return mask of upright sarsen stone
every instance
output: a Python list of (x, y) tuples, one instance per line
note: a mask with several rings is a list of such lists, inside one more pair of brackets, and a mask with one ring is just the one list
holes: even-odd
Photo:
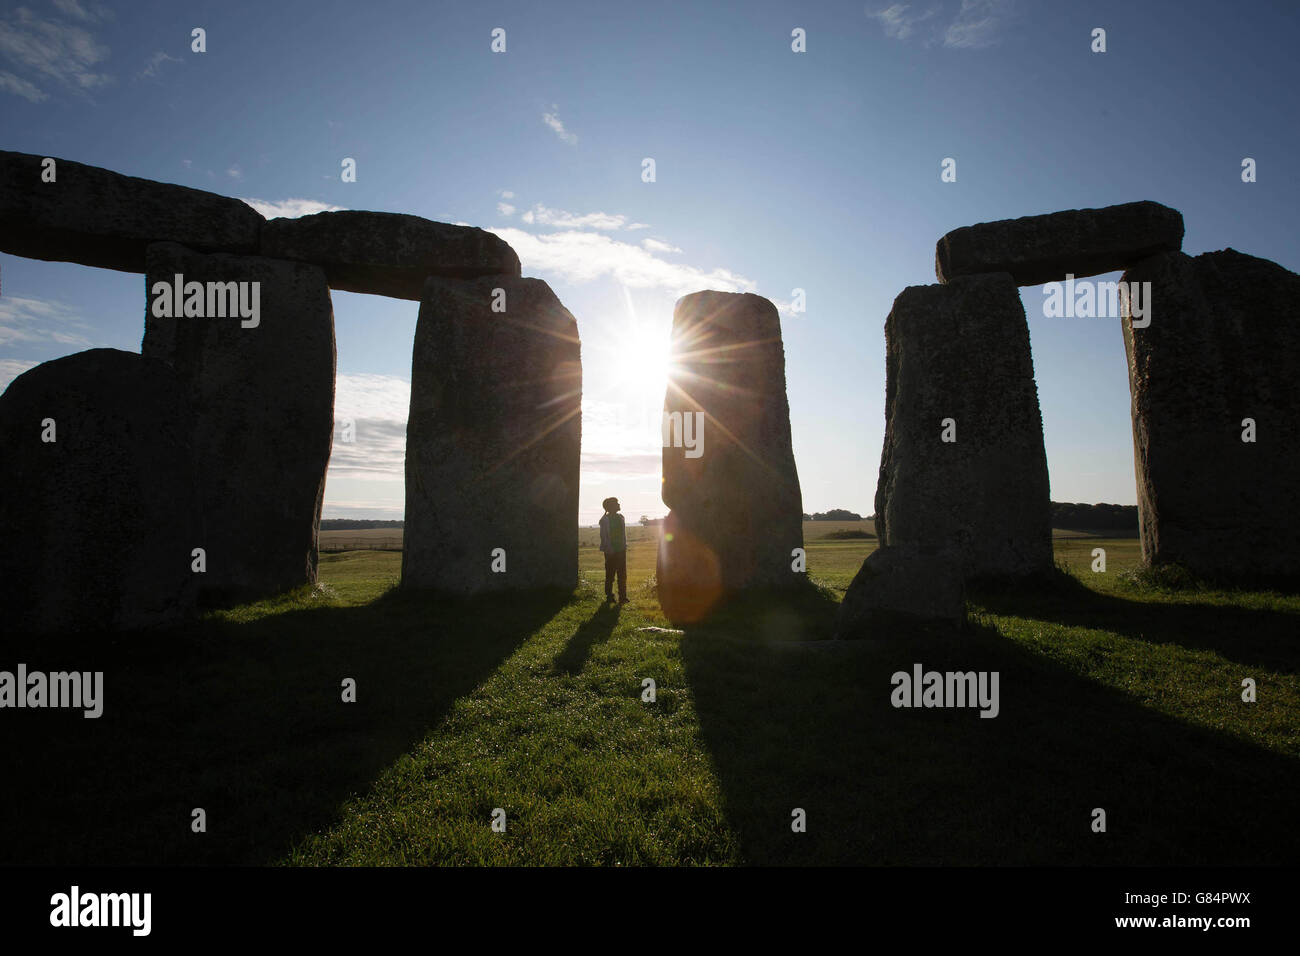
[[(202, 577), (201, 601), (224, 603), (260, 598), (316, 580), (319, 518), (332, 442), (335, 354), (332, 306), (323, 271), (315, 266), (256, 257), (199, 254), (176, 244), (155, 244), (148, 249), (147, 306), (142, 353), (173, 365), (194, 408), (194, 451), (200, 500), (206, 523), (206, 572)], [(203, 314), (174, 316), (177, 303), (169, 302), (172, 316), (160, 316), (160, 299), (179, 283), (203, 284)], [(236, 314), (235, 302), (258, 306), (255, 319)]]
[(900, 293), (886, 322), (886, 429), (875, 502), (877, 534), (883, 546), (913, 545), (954, 550), (967, 577), (1028, 575), (1052, 569), (1048, 475), (1027, 324), (1015, 281), (1005, 273), (957, 278), (947, 285), (913, 286)]
[(1018, 285), (1037, 285), (1065, 279), (1068, 273), (1080, 277), (1118, 270), (1159, 252), (1180, 250), (1184, 231), (1182, 215), (1176, 210), (1148, 200), (1099, 208), (1081, 209), (977, 224), (953, 230), (940, 239), (936, 248), (936, 277), (944, 284), (959, 276), (1007, 272)]
[(793, 569), (793, 550), (802, 547), (802, 500), (792, 446), (779, 313), (770, 301), (757, 295), (704, 291), (679, 298), (674, 313), (671, 353), (672, 372), (665, 399), (662, 500), (670, 510), (660, 548), (657, 573), (660, 601), (670, 618), (684, 620), (701, 617), (721, 598), (746, 588), (793, 586), (806, 579)]
[(1300, 305), (1300, 277), (1270, 261), (1226, 249), (1193, 258), (1178, 252), (1158, 255), (1136, 265), (1123, 276), (1125, 282), (1150, 282), (1148, 326), (1134, 328), (1130, 314), (1122, 322), (1129, 372), (1143, 559), (1149, 564), (1176, 562), (1205, 577), (1251, 581), (1300, 578)]
[(42, 181), (43, 156), (0, 150), (0, 252), (50, 261), (66, 261), (130, 272), (144, 272), (146, 247), (155, 242), (176, 242), (199, 251), (257, 253), (263, 217), (242, 201), (200, 190), (125, 175), (67, 160), (55, 159), (54, 182)]
[(543, 280), (493, 275), (473, 280), (428, 279), (422, 298), (413, 349), (410, 412), (407, 426), (403, 587), (466, 595), (493, 590), (555, 587), (571, 589), (577, 585), (578, 513), (581, 423), (581, 358), (576, 322)]
[(18, 376), (0, 396), (0, 521), (9, 542), (0, 552), (0, 576), (6, 629), (35, 632), (132, 629), (173, 624), (185, 618), (194, 608), (197, 576), (191, 569), (191, 551), (204, 540), (201, 511), (196, 500), (190, 442), (192, 425), (186, 396), (172, 369), (160, 361), (113, 349), (94, 349), (44, 363)]

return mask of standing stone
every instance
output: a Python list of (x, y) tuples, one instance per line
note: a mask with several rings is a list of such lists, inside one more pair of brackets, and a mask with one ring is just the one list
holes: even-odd
[[(1300, 277), (1270, 261), (1226, 249), (1194, 257), (1168, 252), (1137, 264), (1122, 277), (1125, 282), (1149, 282), (1150, 325), (1133, 329), (1131, 313), (1122, 322), (1129, 369), (1142, 548), (1147, 564), (1176, 562), (1205, 577), (1253, 582), (1300, 577), (1300, 323), (1297, 319)], [(1242, 441), (1247, 417), (1255, 421), (1255, 441)]]
[(37, 259), (72, 262), (129, 272), (144, 272), (146, 247), (155, 242), (176, 242), (200, 251), (257, 253), (263, 217), (241, 200), (181, 186), (128, 176), (63, 159), (55, 159), (54, 182), (42, 181), (43, 156), (0, 150), (0, 252)]
[(175, 374), (165, 363), (114, 349), (94, 349), (44, 363), (18, 376), (0, 397), (0, 523), (8, 542), (0, 554), (0, 582), (4, 582), (5, 629), (36, 632), (140, 628), (177, 623), (194, 608), (197, 575), (191, 573), (191, 550), (202, 541), (201, 514), (194, 496), (188, 404)]
[(675, 371), (668, 384), (665, 402), (662, 501), (671, 509), (664, 526), (657, 571), (660, 602), (670, 619), (685, 621), (701, 618), (723, 597), (749, 587), (791, 587), (807, 579), (792, 569), (794, 549), (802, 547), (802, 499), (792, 447), (780, 321), (774, 304), (758, 295), (703, 291), (679, 298), (674, 313), (671, 358)]
[(577, 324), (544, 281), (505, 275), (468, 280), (428, 279), (421, 303), (413, 348), (410, 413), (407, 426), (403, 587), (466, 595), (487, 591), (576, 587), (581, 420), (581, 360)]
[[(201, 500), (207, 526), (207, 568), (200, 597), (206, 603), (230, 603), (260, 598), (316, 581), (319, 517), (332, 442), (335, 352), (332, 306), (323, 273), (318, 267), (257, 257), (199, 254), (175, 244), (155, 244), (148, 249), (147, 306), (142, 353), (174, 366), (195, 411), (194, 448)], [(203, 316), (160, 317), (161, 286), (173, 287), (179, 274), (185, 283), (204, 283)], [(210, 291), (232, 292), (238, 287), (208, 285), (233, 282), (258, 298), (257, 325), (237, 314), (228, 300)]]
[(426, 277), (471, 278), (490, 275), (520, 276), (519, 257), (504, 240), (480, 228), (431, 221), (412, 215), (381, 212), (344, 210), (324, 212), (297, 218), (277, 218), (266, 222), (261, 235), (261, 253), (266, 256), (308, 262), (322, 266), (333, 289), (421, 300)]
[(967, 577), (1028, 575), (1052, 569), (1048, 475), (1026, 318), (1014, 280), (1005, 273), (957, 278), (951, 284), (907, 287), (897, 298), (886, 323), (886, 428), (876, 499), (876, 530), (882, 544), (951, 547), (960, 556)]
[(847, 590), (838, 612), (837, 637), (888, 635), (892, 625), (901, 621), (934, 621), (957, 624), (965, 618), (964, 580), (961, 560), (950, 551), (909, 545), (900, 547), (880, 547), (869, 555)]
[(1017, 285), (1030, 286), (1066, 279), (1067, 274), (1083, 277), (1119, 270), (1158, 252), (1179, 250), (1185, 230), (1180, 212), (1154, 202), (1143, 201), (1092, 209), (1080, 209), (978, 224), (953, 230), (939, 240), (936, 250), (936, 276), (944, 284), (959, 276), (1003, 272), (1010, 273)]

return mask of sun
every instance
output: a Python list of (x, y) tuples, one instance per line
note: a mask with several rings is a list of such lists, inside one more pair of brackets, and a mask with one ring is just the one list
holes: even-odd
[(655, 330), (642, 326), (633, 335), (632, 350), (635, 360), (629, 363), (627, 368), (630, 389), (639, 403), (661, 404), (664, 399), (670, 370), (668, 334), (655, 334)]

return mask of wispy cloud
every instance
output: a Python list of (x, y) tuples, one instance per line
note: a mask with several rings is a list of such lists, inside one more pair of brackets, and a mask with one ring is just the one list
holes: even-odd
[(497, 207), (498, 213), (503, 216), (508, 217), (512, 216), (516, 212), (516, 207), (506, 202), (498, 202)]
[(164, 64), (169, 62), (176, 63), (184, 63), (181, 58), (171, 56), (165, 52), (159, 51), (153, 54), (147, 62), (145, 67), (138, 75), (139, 78), (146, 78), (158, 75)]
[(4, 390), (17, 376), (40, 363), (39, 362), (8, 359), (0, 359), (0, 393)]
[(545, 271), (571, 283), (585, 283), (608, 276), (631, 288), (659, 288), (678, 295), (706, 288), (734, 292), (753, 292), (757, 288), (754, 281), (723, 268), (704, 269), (686, 264), (666, 261), (640, 245), (620, 241), (602, 233), (571, 230), (538, 235), (516, 228), (490, 229), (510, 244), (518, 254), (527, 272)]
[(48, 95), (33, 84), (7, 71), (0, 71), (0, 91), (12, 93), (35, 103), (48, 99)]
[(238, 180), (243, 178), (243, 173), (241, 167), (236, 163), (229, 167), (225, 172), (228, 177)]
[(5, 296), (0, 298), (0, 348), (19, 343), (51, 342), (61, 345), (86, 347), (92, 344), (85, 334), (90, 328), (77, 311), (59, 301), (31, 298)]
[(552, 103), (552, 112), (542, 113), (542, 121), (554, 131), (560, 140), (570, 145), (577, 145), (578, 137), (566, 129), (558, 114), (558, 108)]
[[(549, 208), (537, 203), (534, 208), (523, 213), (520, 220), (529, 225), (548, 226), (569, 229), (578, 229), (593, 228), (598, 230), (611, 231), (634, 227), (628, 225), (626, 216), (601, 212), (582, 214), (575, 214), (564, 210)], [(648, 228), (642, 224), (635, 224), (635, 227)]]
[(90, 0), (51, 0), (54, 6), (65, 15), (83, 22), (97, 22), (112, 19), (112, 13), (101, 4)]
[(650, 252), (669, 253), (681, 253), (682, 249), (672, 245), (670, 243), (653, 238), (647, 238), (641, 241), (641, 245)]
[(930, 7), (924, 11), (918, 10), (913, 3), (896, 3), (877, 11), (867, 10), (867, 16), (879, 20), (887, 37), (903, 40), (915, 33), (917, 25), (935, 16), (938, 11), (938, 7)]
[[(5, 83), (5, 89), (31, 99), (31, 89), (37, 89), (35, 81), (39, 79), (54, 80), (81, 94), (111, 83), (112, 75), (98, 70), (98, 65), (108, 58), (110, 50), (83, 27), (41, 18), (24, 7), (17, 7), (11, 16), (0, 19), (0, 56), (28, 76), (19, 80), (19, 84)], [(80, 10), (82, 5), (70, 4)]]
[(326, 211), (339, 211), (345, 208), (315, 200), (299, 198), (293, 198), (277, 201), (270, 201), (253, 198), (240, 199), (267, 219), (278, 218), (294, 218)]
[(897, 2), (865, 11), (868, 17), (879, 21), (886, 36), (903, 41), (919, 34), (926, 47), (939, 42), (945, 47), (957, 49), (973, 49), (991, 46), (998, 42), (1002, 28), (1014, 11), (1014, 0), (960, 0), (959, 6), (953, 2), (920, 4), (908, 2)]
[(962, 0), (961, 9), (957, 17), (948, 27), (944, 37), (944, 46), (952, 48), (984, 48), (996, 43), (1003, 23), (1012, 12), (1013, 0)]
[[(329, 467), (329, 477), (392, 480), (404, 480), (406, 426), (410, 403), (410, 383), (394, 376), (367, 374), (337, 374), (335, 389), (335, 437)], [(343, 426), (348, 423), (352, 425), (351, 441), (344, 441)]]

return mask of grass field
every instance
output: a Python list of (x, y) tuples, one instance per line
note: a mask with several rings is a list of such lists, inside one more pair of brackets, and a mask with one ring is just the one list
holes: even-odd
[[(66, 712), (8, 711), (0, 728), (7, 763), (24, 768), (0, 789), (0, 863), (511, 864), (1063, 864), (1296, 863), (1300, 856), (1293, 802), (1300, 785), (1300, 596), (1261, 592), (1163, 591), (1127, 581), (1122, 572), (1137, 563), (1137, 541), (1060, 536), (1055, 549), (1064, 572), (1050, 586), (972, 593), (962, 630), (902, 629), (854, 642), (826, 642), (839, 598), (875, 540), (806, 537), (813, 589), (782, 599), (758, 596), (683, 634), (641, 628), (669, 628), (648, 585), (654, 568), (654, 539), (634, 534), (628, 562), (634, 602), (620, 609), (601, 603), (600, 555), (588, 541), (581, 550), (582, 586), (574, 593), (448, 602), (398, 591), (399, 552), (355, 551), (322, 556), (318, 587), (209, 616), (190, 627), (156, 634), (11, 641), (11, 657), (33, 668), (105, 670), (105, 716), (94, 721)], [(987, 721), (972, 710), (893, 709), (890, 675), (917, 663), (936, 670), (998, 670), (1002, 713)], [(1240, 701), (1243, 677), (1257, 680), (1258, 703)], [(1105, 574), (1089, 571), (1094, 546), (1108, 551)], [(190, 832), (194, 807), (207, 810), (207, 833)], [(1107, 810), (1107, 833), (1089, 830), (1094, 807)], [(791, 832), (792, 809), (807, 811), (807, 833)], [(340, 682), (357, 681), (357, 702), (340, 702)], [(496, 807), (507, 813), (504, 834), (489, 827)], [(640, 699), (647, 677), (658, 685), (654, 704)]]

